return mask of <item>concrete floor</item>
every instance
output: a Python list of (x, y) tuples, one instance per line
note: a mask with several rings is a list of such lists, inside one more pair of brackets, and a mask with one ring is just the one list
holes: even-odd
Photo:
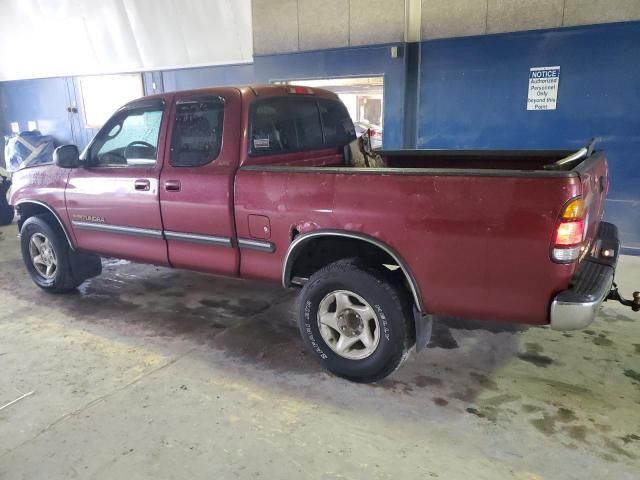
[[(34, 287), (21, 264), (14, 227), (0, 228), (0, 406), (29, 391), (36, 393), (0, 411), (0, 479), (137, 478), (309, 478), (576, 479), (640, 479), (640, 315), (613, 304), (606, 304), (598, 321), (588, 330), (564, 334), (540, 328), (522, 329), (507, 325), (454, 321), (438, 324), (430, 350), (414, 356), (391, 377), (375, 385), (354, 385), (323, 372), (303, 349), (292, 314), (295, 293), (270, 286), (108, 260), (102, 275), (84, 285), (79, 293), (53, 297)], [(625, 286), (640, 288), (640, 257), (622, 257), (618, 281)]]

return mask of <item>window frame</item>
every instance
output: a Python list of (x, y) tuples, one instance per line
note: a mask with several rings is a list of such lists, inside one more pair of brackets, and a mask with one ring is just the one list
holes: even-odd
[[(344, 109), (349, 119), (351, 119), (346, 108), (338, 99), (334, 100), (313, 95), (275, 95), (267, 97), (254, 99), (249, 106), (249, 135), (248, 156), (253, 157), (260, 157), (272, 155), (284, 155), (292, 153), (338, 148), (345, 145), (338, 143), (326, 144), (326, 136), (325, 129), (320, 110), (319, 100), (323, 100), (340, 104)], [(276, 99), (286, 99), (290, 113), (294, 111), (293, 101), (303, 98), (312, 100), (316, 108), (317, 113), (322, 135), (322, 143), (316, 146), (292, 149), (284, 151), (257, 151), (253, 145), (253, 133), (255, 114), (256, 107), (261, 103)], [(297, 144), (299, 142), (298, 122), (295, 122)]]
[[(117, 110), (105, 123), (91, 141), (81, 156), (81, 160), (84, 164), (86, 168), (97, 169), (127, 169), (131, 168), (150, 169), (158, 168), (160, 152), (164, 147), (161, 144), (161, 139), (163, 126), (166, 119), (166, 102), (164, 99), (158, 100), (144, 100), (134, 102), (126, 105)], [(116, 116), (126, 112), (136, 111), (137, 110), (157, 110), (161, 112), (161, 116), (156, 149), (156, 159), (153, 165), (144, 166), (140, 165), (99, 165), (94, 162), (94, 149), (96, 148), (98, 138), (104, 133), (112, 129), (111, 122)]]
[[(173, 122), (171, 126), (171, 135), (169, 139), (169, 147), (168, 166), (175, 168), (200, 168), (211, 164), (217, 160), (222, 152), (223, 147), (226, 110), (226, 99), (220, 95), (210, 94), (212, 95), (197, 95), (178, 98), (175, 102), (174, 115)], [(211, 158), (208, 162), (198, 165), (174, 165), (172, 162), (172, 157), (174, 149), (173, 143), (176, 130), (177, 108), (182, 103), (193, 103), (199, 100), (204, 101), (208, 101), (211, 99), (218, 101), (222, 108), (222, 119), (220, 136), (220, 140), (218, 143), (218, 148), (215, 156)]]

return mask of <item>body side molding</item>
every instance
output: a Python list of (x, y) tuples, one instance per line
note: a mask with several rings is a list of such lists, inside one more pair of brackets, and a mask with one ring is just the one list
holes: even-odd
[(228, 247), (232, 247), (232, 239), (228, 237), (196, 234), (164, 230), (164, 235), (167, 240), (185, 241), (187, 242)]
[(275, 246), (272, 242), (266, 241), (262, 241), (244, 238), (238, 238), (238, 247), (243, 248), (251, 249), (264, 252), (271, 253), (275, 252)]
[(132, 227), (119, 226), (113, 225), (79, 221), (72, 221), (73, 226), (80, 229), (110, 233), (121, 234), (153, 238), (162, 239), (164, 238), (161, 230), (148, 229)]

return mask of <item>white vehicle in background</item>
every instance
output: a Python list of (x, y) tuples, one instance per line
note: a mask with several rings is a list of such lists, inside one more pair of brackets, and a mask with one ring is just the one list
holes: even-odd
[(382, 140), (383, 130), (381, 126), (369, 123), (365, 120), (360, 121), (355, 121), (354, 124), (356, 134), (359, 138), (363, 134), (368, 130), (370, 131), (371, 147), (375, 149), (378, 149), (382, 147)]

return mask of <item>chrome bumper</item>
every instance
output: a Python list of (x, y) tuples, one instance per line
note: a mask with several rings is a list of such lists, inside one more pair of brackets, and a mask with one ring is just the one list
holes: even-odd
[[(613, 284), (619, 249), (619, 241), (615, 225), (605, 222), (601, 222), (597, 236), (590, 253), (580, 264), (575, 274), (570, 288), (559, 293), (552, 302), (550, 313), (550, 327), (555, 330), (574, 330), (584, 328), (593, 322), (601, 304), (607, 297)], [(606, 252), (609, 256), (603, 256), (602, 252)]]

